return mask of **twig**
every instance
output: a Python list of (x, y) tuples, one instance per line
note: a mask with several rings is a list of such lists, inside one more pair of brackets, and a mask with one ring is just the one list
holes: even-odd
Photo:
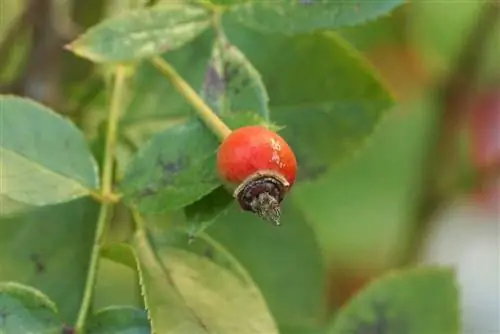
[(411, 263), (417, 259), (420, 247), (426, 236), (435, 212), (447, 199), (457, 162), (457, 153), (456, 144), (461, 125), (468, 111), (472, 93), (476, 90), (477, 77), (481, 63), (482, 51), (500, 18), (500, 2), (496, 0), (489, 0), (484, 5), (469, 36), (463, 46), (454, 69), (439, 91), (440, 109), (441, 113), (438, 118), (430, 140), (427, 157), (424, 162), (421, 189), (416, 200), (416, 206), (413, 216), (413, 232), (410, 237), (406, 251), (402, 255), (397, 264), (401, 266)]
[[(113, 165), (114, 161), (118, 122), (125, 91), (125, 81), (126, 73), (125, 68), (118, 66), (116, 73), (115, 81), (111, 101), (105, 147), (105, 153), (103, 165), (101, 193), (99, 197), (106, 198), (113, 197), (112, 189), (113, 179)], [(90, 307), (92, 300), (95, 282), (98, 268), (99, 256), (104, 237), (107, 222), (109, 218), (109, 213), (112, 207), (111, 203), (102, 203), (100, 212), (96, 228), (95, 237), (83, 296), (74, 331), (78, 334), (84, 333), (84, 329)]]

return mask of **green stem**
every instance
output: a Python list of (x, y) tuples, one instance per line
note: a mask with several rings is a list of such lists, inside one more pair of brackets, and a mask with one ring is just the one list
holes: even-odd
[[(123, 99), (125, 84), (125, 69), (120, 66), (116, 69), (116, 75), (114, 87), (111, 100), (105, 147), (105, 154), (103, 166), (101, 194), (101, 198), (108, 198), (113, 196), (112, 190), (113, 178), (113, 165), (116, 142), (118, 122), (121, 106)], [(99, 256), (104, 237), (104, 233), (112, 203), (102, 203), (97, 223), (94, 241), (82, 300), (75, 327), (76, 334), (83, 334), (85, 325), (92, 300), (99, 262)]]
[(152, 59), (153, 65), (163, 74), (194, 108), (198, 116), (211, 131), (222, 141), (231, 133), (231, 130), (215, 113), (191, 87), (175, 70), (174, 68), (161, 57), (156, 57)]

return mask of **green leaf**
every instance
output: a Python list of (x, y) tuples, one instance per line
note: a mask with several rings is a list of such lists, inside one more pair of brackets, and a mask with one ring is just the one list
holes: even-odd
[(264, 222), (254, 215), (243, 211), (234, 203), (228, 214), (221, 217), (205, 232), (219, 244), (218, 248), (223, 249), (247, 271), (263, 295), (279, 327), (281, 333), (313, 333), (321, 328), (322, 324), (321, 318), (324, 313), (324, 270), (321, 254), (313, 230), (301, 211), (296, 208), (293, 197), (286, 197), (283, 203), (282, 220), (282, 226), (276, 228)]
[(2, 127), (0, 134), (0, 161), (1, 175), (0, 204), (2, 208), (0, 215), (16, 211), (23, 206), (40, 206), (66, 202), (89, 194), (89, 189), (98, 187), (98, 179), (96, 163), (92, 156), (81, 132), (71, 123), (44, 106), (29, 100), (12, 96), (0, 96), (0, 120)]
[[(132, 205), (136, 205), (139, 210), (145, 213), (161, 213), (182, 208), (197, 201), (219, 186), (220, 182), (216, 170), (216, 153), (219, 143), (217, 139), (198, 119), (172, 126), (165, 131), (153, 137), (151, 141), (140, 150), (130, 164), (120, 187), (126, 201)], [(238, 127), (248, 124), (265, 124), (255, 113), (240, 113), (233, 117), (225, 119), (231, 127)]]
[(0, 333), (5, 334), (33, 333), (42, 334), (60, 334), (62, 330), (63, 326), (58, 317), (56, 308), (53, 302), (45, 295), (39, 291), (31, 287), (12, 282), (0, 282)]
[(202, 97), (214, 111), (220, 114), (224, 114), (233, 113), (241, 111), (252, 111), (257, 113), (265, 119), (269, 119), (268, 100), (268, 96), (259, 74), (253, 66), (246, 58), (244, 54), (235, 46), (224, 40), (218, 39), (214, 45), (212, 57), (205, 71), (205, 77), (201, 93)]
[(63, 319), (66, 323), (73, 323), (79, 308), (88, 267), (90, 250), (92, 246), (99, 205), (88, 198), (84, 198), (67, 203), (44, 207), (25, 214), (0, 221), (0, 281), (14, 281), (33, 286), (49, 296), (57, 304)]
[(145, 311), (137, 308), (121, 306), (116, 306), (103, 309), (99, 311), (90, 318), (88, 322), (87, 329), (87, 334), (150, 334), (151, 330), (148, 321), (147, 315)]
[(342, 1), (320, 0), (279, 0), (277, 1), (251, 1), (231, 7), (227, 14), (228, 15), (249, 27), (264, 32), (277, 32), (289, 34), (296, 34), (314, 31), (320, 29), (335, 29), (340, 27), (357, 25), (376, 18), (387, 13), (397, 6), (403, 4), (405, 0), (365, 1)]
[[(267, 120), (269, 116), (268, 105), (268, 96), (259, 74), (252, 65), (236, 47), (225, 42), (214, 41), (213, 32), (209, 30), (184, 48), (164, 55), (164, 57), (194, 89), (199, 90), (200, 94), (215, 111), (224, 115), (242, 112), (253, 112), (257, 113)], [(131, 86), (132, 98), (122, 123), (123, 133), (126, 138), (138, 146), (153, 133), (158, 132), (158, 128), (165, 127), (169, 124), (178, 122), (187, 116), (194, 116), (194, 110), (162, 74), (148, 62), (139, 66), (132, 80)]]
[(367, 332), (378, 332), (390, 334), (406, 333), (411, 334), (434, 333), (459, 333), (458, 293), (452, 271), (448, 269), (438, 268), (417, 268), (388, 274), (367, 286), (344, 307), (337, 316), (329, 332), (333, 334)]
[(157, 247), (159, 251), (155, 254), (142, 240), (138, 240), (136, 247), (144, 274), (144, 286), (146, 294), (146, 301), (150, 314), (153, 330), (158, 333), (262, 333), (277, 333), (277, 329), (256, 287), (243, 281), (229, 271), (195, 254), (173, 248)]
[[(109, 307), (118, 304), (124, 304), (139, 307), (143, 307), (144, 303), (144, 297), (143, 274), (139, 265), (138, 259), (134, 249), (130, 244), (116, 242), (112, 242), (104, 247), (101, 252), (102, 257), (104, 261), (108, 261), (108, 267), (111, 268), (117, 264), (123, 267), (119, 269), (131, 269), (132, 273), (128, 273), (129, 279), (133, 278), (132, 282), (126, 282), (129, 286), (129, 290), (133, 290), (134, 294), (129, 300), (119, 299), (112, 295), (108, 296), (116, 300), (112, 303), (104, 304), (100, 307)], [(115, 282), (119, 279), (110, 277), (107, 279)], [(123, 291), (116, 290), (120, 293), (120, 298), (124, 295)], [(124, 276), (123, 274), (119, 278), (123, 280)]]
[(133, 250), (128, 244), (112, 244), (104, 247), (101, 252), (102, 256), (110, 259), (118, 263), (120, 263), (134, 269), (137, 269), (137, 260)]
[(185, 207), (184, 211), (186, 219), (186, 225), (185, 229), (189, 234), (190, 236), (194, 236), (203, 231), (217, 219), (221, 215), (227, 211), (234, 200), (233, 196), (222, 185), (210, 193), (199, 200)]
[(178, 3), (172, 3), (145, 9), (131, 11), (117, 17), (108, 19), (93, 27), (67, 47), (72, 51), (80, 56), (99, 63), (112, 62), (124, 62), (152, 56), (180, 48), (202, 33), (210, 25), (211, 13), (203, 7)]
[[(124, 115), (121, 127), (130, 135), (136, 128), (151, 126), (153, 131), (159, 131), (155, 126), (158, 122), (193, 115), (194, 111), (187, 103), (185, 99), (158, 70), (149, 62), (141, 62), (138, 66), (134, 75), (130, 82), (131, 101)], [(176, 70), (190, 86), (197, 90), (202, 88), (207, 65), (210, 59), (213, 46), (214, 35), (212, 30), (208, 30), (187, 45), (180, 49), (165, 53), (161, 56), (176, 69)]]
[(393, 104), (392, 98), (368, 65), (359, 54), (333, 33), (316, 33), (291, 37), (275, 34), (260, 34), (230, 22), (226, 22), (226, 31), (230, 40), (240, 48), (261, 74), (270, 96), (271, 121), (284, 128), (280, 133), (290, 144), (297, 155), (300, 179), (314, 179), (324, 174), (335, 164), (343, 160), (361, 147), (372, 133), (382, 116)]

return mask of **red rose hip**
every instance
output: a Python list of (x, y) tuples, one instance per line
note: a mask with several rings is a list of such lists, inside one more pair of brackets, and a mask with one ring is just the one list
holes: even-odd
[(225, 182), (236, 186), (234, 196), (238, 201), (243, 210), (252, 212), (276, 225), (280, 225), (280, 204), (286, 194), (295, 182), (297, 167), (296, 159), (292, 150), (285, 140), (276, 133), (262, 126), (247, 126), (235, 130), (224, 140), (219, 148), (217, 159), (217, 168), (220, 176)]

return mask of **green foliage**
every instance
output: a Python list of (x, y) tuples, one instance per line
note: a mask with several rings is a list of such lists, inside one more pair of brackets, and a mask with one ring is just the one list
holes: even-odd
[(261, 74), (270, 96), (271, 120), (284, 128), (280, 133), (290, 144), (296, 153), (300, 165), (299, 176), (303, 179), (315, 179), (324, 174), (335, 164), (355, 152), (374, 130), (382, 115), (389, 109), (393, 102), (386, 90), (372, 72), (368, 64), (350, 47), (333, 33), (316, 33), (291, 37), (275, 34), (259, 34), (228, 21), (225, 26), (229, 37), (247, 56)]
[(93, 241), (93, 233), (96, 225), (98, 205), (86, 198), (67, 203), (43, 207), (25, 214), (0, 220), (0, 281), (15, 281), (35, 287), (50, 297), (57, 305), (63, 319), (69, 323), (74, 321), (80, 303), (86, 276), (89, 258), (89, 254)]
[(205, 72), (204, 80), (201, 95), (210, 107), (216, 112), (222, 115), (232, 113), (237, 113), (243, 111), (252, 111), (257, 113), (267, 120), (269, 118), (268, 103), (268, 96), (259, 74), (253, 66), (246, 58), (244, 54), (235, 46), (224, 40), (217, 40), (214, 45), (212, 55)]
[(0, 134), (0, 152), (2, 157), (0, 167), (2, 171), (2, 186), (0, 194), (0, 215), (19, 212), (22, 207), (50, 205), (69, 201), (89, 194), (90, 189), (98, 187), (98, 180), (96, 164), (80, 131), (71, 123), (40, 104), (13, 96), (0, 96), (0, 117), (2, 124), (2, 130)]
[(367, 287), (350, 301), (348, 305), (339, 313), (329, 333), (333, 334), (367, 332), (378, 332), (390, 334), (408, 333), (412, 334), (429, 333), (458, 333), (459, 316), (457, 307), (458, 297), (452, 271), (447, 269), (427, 268), (418, 268), (399, 272), (388, 274)]
[(240, 209), (234, 204), (228, 214), (219, 218), (206, 232), (224, 252), (231, 254), (250, 275), (262, 293), (279, 327), (281, 333), (309, 333), (320, 329), (324, 305), (323, 292), (325, 275), (321, 253), (318, 247), (314, 233), (303, 213), (297, 209), (293, 198), (287, 198), (284, 203), (282, 220), (286, 223), (281, 227), (276, 228), (264, 223), (254, 216), (248, 213), (242, 213)]
[[(180, 209), (197, 201), (219, 186), (220, 182), (216, 170), (216, 154), (218, 143), (216, 138), (200, 121), (195, 119), (189, 122), (169, 127), (166, 131), (154, 136), (132, 160), (121, 185), (126, 200), (138, 207), (140, 211), (147, 213), (159, 213)], [(264, 124), (264, 120), (252, 113), (240, 113), (224, 119), (232, 126), (238, 127), (244, 124)]]
[[(76, 102), (84, 110), (95, 109), (95, 114), (83, 114), (84, 133), (46, 107), (19, 97), (0, 96), (2, 170), (0, 241), (0, 281), (17, 283), (0, 283), (0, 334), (31, 332), (46, 334), (73, 330), (92, 334), (201, 333), (339, 333), (368, 331), (382, 328), (383, 333), (457, 332), (457, 297), (450, 271), (421, 269), (393, 274), (368, 287), (348, 304), (328, 326), (324, 294), (326, 267), (310, 218), (314, 216), (300, 192), (287, 194), (282, 207), (283, 226), (277, 228), (240, 209), (216, 171), (217, 138), (200, 119), (199, 101), (185, 93), (184, 85), (190, 85), (210, 109), (233, 129), (256, 123), (280, 132), (290, 144), (299, 159), (300, 180), (317, 180), (362, 146), (374, 131), (385, 112), (394, 104), (390, 95), (361, 54), (331, 29), (356, 25), (387, 14), (403, 1), (372, 2), (307, 0), (301, 1), (248, 1), (216, 0), (209, 2), (140, 1), (115, 4), (120, 15), (113, 15), (90, 29), (67, 47), (75, 54), (99, 64), (109, 65), (115, 77), (109, 115), (103, 115), (103, 98), (87, 107), (86, 88)], [(138, 290), (132, 305), (111, 305), (94, 313), (96, 283), (102, 258), (133, 271), (131, 291)], [(155, 55), (172, 65), (180, 76), (165, 77), (148, 61)], [(97, 165), (85, 139), (91, 138), (104, 177), (99, 181)]]
[(331, 29), (359, 24), (373, 19), (386, 13), (405, 1), (399, 0), (373, 1), (341, 1), (319, 0), (280, 0), (278, 1), (248, 1), (230, 8), (228, 15), (253, 29), (259, 30), (265, 32), (278, 32), (288, 34), (296, 34), (310, 32), (319, 29)]
[(68, 46), (70, 50), (79, 55), (95, 62), (122, 62), (155, 55), (165, 51), (178, 49), (189, 42), (208, 27), (210, 18), (209, 13), (205, 8), (176, 3), (150, 9), (135, 10), (115, 18), (111, 18), (99, 24)]
[(87, 332), (90, 334), (150, 334), (151, 330), (149, 325), (146, 311), (130, 307), (108, 307), (97, 312), (89, 319)]
[(16, 283), (10, 282), (0, 283), (0, 308), (1, 314), (0, 329), (0, 333), (9, 334), (26, 333), (57, 334), (61, 333), (62, 326), (58, 318), (56, 308), (54, 304), (49, 298), (39, 291), (30, 287)]
[(208, 333), (212, 332), (223, 333), (237, 332), (246, 333), (276, 333), (276, 328), (258, 291), (251, 283), (243, 281), (229, 271), (196, 254), (158, 244), (152, 249), (143, 237), (137, 236), (134, 245), (137, 252), (143, 278), (145, 301), (150, 314), (153, 330), (160, 333)]

